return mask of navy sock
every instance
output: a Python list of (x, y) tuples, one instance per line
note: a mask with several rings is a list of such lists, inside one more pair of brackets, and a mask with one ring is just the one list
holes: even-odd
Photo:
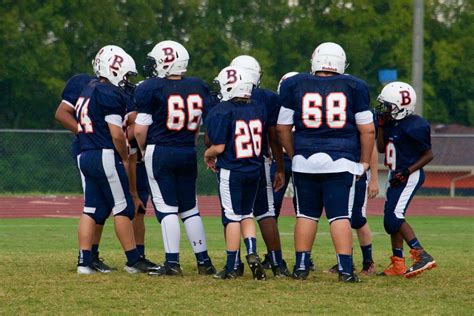
[(78, 266), (90, 266), (92, 263), (92, 254), (91, 250), (85, 250), (81, 249), (80, 251), (79, 249), (78, 262)]
[(393, 257), (394, 256), (401, 258), (404, 258), (403, 249), (404, 248), (392, 248)]
[(353, 260), (352, 255), (348, 255), (338, 254), (336, 255), (338, 264), (338, 269), (340, 274), (353, 274)]
[(232, 251), (228, 250), (226, 251), (227, 253), (226, 265), (225, 267), (226, 271), (234, 271), (236, 268), (236, 264), (238, 255), (238, 251)]
[(172, 264), (170, 265), (175, 265), (179, 264), (179, 253), (166, 253), (165, 256), (166, 262)]
[(210, 260), (209, 256), (207, 251), (202, 251), (204, 252), (195, 253), (196, 261), (197, 259), (198, 264), (204, 264), (205, 262)]
[(137, 249), (138, 248), (135, 248), (128, 251), (125, 251), (125, 254), (127, 258), (127, 264), (128, 266), (132, 266), (139, 261), (140, 257), (140, 255)]
[(408, 242), (409, 247), (412, 249), (421, 249), (423, 248), (417, 238), (416, 237), (414, 238)]
[(250, 237), (249, 238), (245, 238), (244, 240), (247, 250), (247, 254), (255, 254), (257, 253), (256, 242), (256, 238)]
[(308, 250), (308, 252), (296, 252), (296, 259), (295, 266), (297, 270), (305, 270), (309, 268), (310, 258), (311, 258), (311, 254)]
[(145, 245), (143, 244), (137, 244), (136, 247), (137, 245), (137, 249), (140, 255), (140, 256), (145, 257)]
[(362, 252), (363, 258), (363, 262), (371, 262), (373, 261), (372, 254), (372, 246), (370, 243), (369, 245), (363, 246), (360, 247)]
[(272, 264), (275, 266), (281, 266), (282, 264), (282, 251), (280, 250), (276, 250), (274, 251), (270, 251), (269, 254), (272, 260)]
[(92, 255), (95, 256), (93, 255), (98, 255), (99, 251), (98, 252), (99, 246), (99, 244), (93, 244), (91, 250)]

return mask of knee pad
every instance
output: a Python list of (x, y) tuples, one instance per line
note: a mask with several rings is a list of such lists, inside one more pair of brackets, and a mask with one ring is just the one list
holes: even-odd
[(155, 211), (155, 215), (159, 223), (161, 224), (162, 221), (166, 216), (171, 215), (177, 215), (179, 214), (172, 212), (174, 213), (166, 213), (158, 211)]
[(199, 210), (198, 210), (197, 206), (187, 211), (183, 212), (182, 212), (178, 214), (181, 219), (183, 222), (189, 218), (196, 216), (200, 216)]
[(385, 214), (384, 219), (384, 227), (387, 234), (394, 234), (398, 232), (405, 219), (400, 219), (396, 217), (394, 213), (389, 213), (391, 214)]
[(126, 208), (123, 210), (113, 215), (116, 216), (125, 216), (129, 218), (131, 220), (133, 220), (135, 216), (135, 213), (133, 203), (128, 203)]
[(361, 215), (359, 214), (355, 216), (354, 217), (354, 213), (353, 212), (351, 219), (351, 225), (352, 229), (359, 229), (363, 227), (367, 222), (367, 219)]

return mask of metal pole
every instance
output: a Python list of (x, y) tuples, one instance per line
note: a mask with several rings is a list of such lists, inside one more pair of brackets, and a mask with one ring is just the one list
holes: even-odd
[(424, 0), (414, 0), (413, 27), (413, 38), (412, 61), (412, 80), (413, 86), (417, 94), (417, 99), (416, 114), (423, 115), (423, 45), (424, 23)]

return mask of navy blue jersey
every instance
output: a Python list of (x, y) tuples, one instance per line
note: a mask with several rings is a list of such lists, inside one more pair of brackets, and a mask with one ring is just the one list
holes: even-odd
[[(74, 108), (79, 97), (82, 91), (89, 82), (97, 78), (86, 74), (79, 74), (75, 75), (69, 79), (62, 93), (62, 100), (67, 102), (70, 106)], [(72, 145), (71, 153), (74, 159), (76, 157), (80, 154), (80, 147), (79, 140), (76, 135), (73, 140)]]
[[(267, 121), (265, 122), (267, 127), (277, 126), (276, 125), (280, 108), (279, 95), (268, 89), (255, 88), (252, 92), (251, 99), (255, 101), (265, 107), (267, 112)], [(262, 145), (262, 151), (265, 156), (269, 156), (269, 142), (265, 140)]]
[(136, 88), (135, 95), (135, 101), (137, 108), (137, 112), (152, 115), (153, 122), (148, 129), (147, 144), (155, 144), (165, 146), (180, 147), (184, 146), (189, 147), (194, 147), (196, 134), (200, 127), (202, 115), (211, 99), (207, 85), (200, 78), (184, 77), (180, 80), (172, 80), (161, 78), (151, 78), (147, 79)]
[(124, 118), (130, 98), (119, 88), (109, 83), (104, 83), (97, 80), (93, 80), (85, 87), (80, 96), (76, 105), (76, 119), (78, 122), (79, 131), (78, 135), (81, 147), (81, 151), (96, 149), (115, 149), (111, 136), (106, 117), (114, 115), (119, 116), (122, 122)]
[(300, 155), (307, 158), (319, 152), (328, 154), (334, 160), (345, 158), (352, 161), (357, 161), (360, 154), (360, 143), (355, 116), (359, 112), (369, 111), (369, 89), (365, 82), (350, 75), (337, 75), (325, 77), (308, 74), (298, 74), (283, 81), (280, 90), (280, 94), (282, 106), (294, 111), (293, 119), (295, 127), (294, 139), (295, 155)]
[(267, 121), (267, 112), (266, 108), (252, 100), (248, 103), (229, 100), (220, 103), (212, 109), (209, 115), (208, 135), (211, 142), (216, 145), (221, 144), (225, 144), (225, 151), (217, 157), (217, 167), (230, 170), (245, 172), (260, 172), (263, 163), (262, 142), (266, 140), (267, 136), (267, 127), (265, 122)]
[(430, 124), (424, 119), (417, 115), (411, 115), (399, 121), (391, 121), (383, 126), (384, 134), (384, 141), (386, 145), (385, 159), (385, 163), (391, 170), (395, 170), (409, 167), (418, 161), (424, 151), (431, 149), (431, 145)]

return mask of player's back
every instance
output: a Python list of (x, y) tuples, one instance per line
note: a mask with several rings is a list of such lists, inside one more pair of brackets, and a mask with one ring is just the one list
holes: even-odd
[(345, 158), (356, 162), (360, 153), (360, 142), (357, 131), (356, 120), (356, 113), (369, 111), (369, 94), (367, 85), (361, 80), (349, 75), (317, 76), (309, 74), (298, 74), (284, 81), (280, 89), (281, 105), (294, 111), (293, 115), (295, 128), (294, 139), (295, 155), (301, 155), (307, 158), (318, 152), (326, 153), (334, 160)]
[(230, 170), (245, 172), (254, 172), (260, 169), (263, 163), (262, 142), (266, 139), (267, 129), (266, 123), (267, 119), (267, 109), (253, 100), (248, 103), (231, 100), (222, 102), (215, 107), (210, 114), (210, 123), (208, 130), (210, 139), (213, 144), (225, 144), (225, 151), (217, 158), (217, 167)]
[[(268, 89), (259, 88), (255, 88), (252, 92), (251, 99), (258, 103), (262, 106), (266, 108), (267, 115), (267, 119), (266, 123), (267, 127), (271, 127), (276, 125), (280, 108), (279, 96), (274, 92)], [(264, 140), (262, 147), (262, 151), (265, 156), (269, 156), (268, 142)]]
[(121, 89), (109, 83), (100, 82), (99, 80), (93, 80), (84, 88), (76, 104), (76, 119), (78, 122), (78, 135), (81, 148), (81, 151), (100, 149), (114, 149), (112, 139), (108, 125), (108, 123), (121, 126), (126, 109), (128, 98)]
[(431, 148), (430, 124), (425, 119), (417, 115), (413, 114), (399, 121), (392, 120), (386, 127), (384, 125), (384, 135), (386, 146), (386, 164), (393, 169), (407, 168), (414, 164), (421, 156), (423, 152)]
[(164, 78), (150, 78), (146, 80), (138, 86), (135, 92), (135, 100), (137, 107), (138, 113), (143, 113), (151, 115), (153, 122), (148, 129), (147, 140), (147, 144), (155, 144), (160, 146), (183, 147), (194, 147), (196, 134), (200, 128), (203, 111), (210, 97), (208, 88), (204, 82), (198, 78), (188, 77), (184, 77), (179, 80), (172, 80)]

